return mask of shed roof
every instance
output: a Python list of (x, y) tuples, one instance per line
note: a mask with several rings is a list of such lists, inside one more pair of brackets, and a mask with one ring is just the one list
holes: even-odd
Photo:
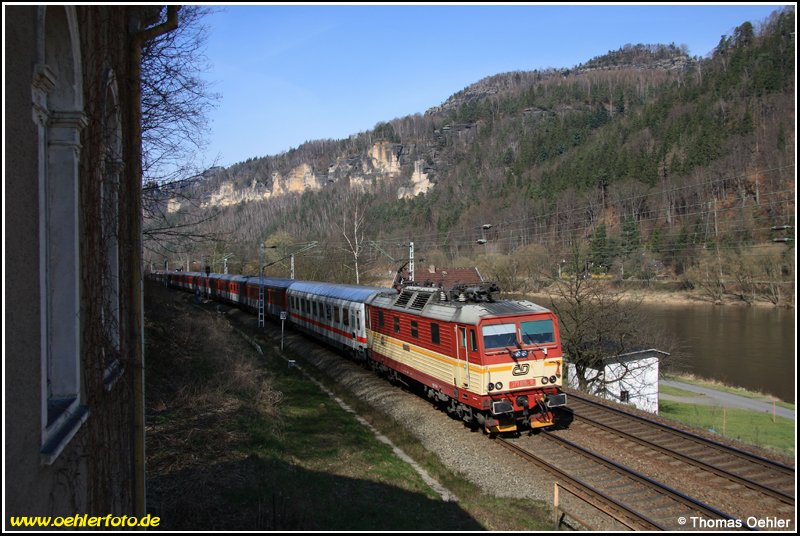
[(455, 285), (462, 284), (475, 284), (484, 282), (477, 268), (437, 268), (433, 266), (427, 269), (419, 270), (416, 275), (419, 282), (430, 286), (438, 286), (447, 290), (452, 289)]

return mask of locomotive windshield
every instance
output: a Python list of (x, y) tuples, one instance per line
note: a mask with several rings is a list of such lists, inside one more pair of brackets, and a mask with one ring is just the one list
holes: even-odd
[(521, 322), (521, 332), (523, 344), (538, 344), (555, 342), (553, 323), (549, 318), (544, 320), (540, 320)]
[(482, 327), (483, 340), (485, 349), (500, 348), (516, 345), (516, 327), (512, 322), (507, 324), (489, 325)]

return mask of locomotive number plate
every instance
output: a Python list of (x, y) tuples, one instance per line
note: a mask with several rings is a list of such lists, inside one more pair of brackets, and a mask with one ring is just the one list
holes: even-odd
[(536, 379), (524, 379), (526, 380), (509, 381), (509, 388), (514, 389), (514, 388), (530, 386), (536, 386)]

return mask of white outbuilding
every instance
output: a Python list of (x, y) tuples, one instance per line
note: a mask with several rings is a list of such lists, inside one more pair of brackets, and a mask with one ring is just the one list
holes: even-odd
[[(634, 406), (638, 409), (652, 413), (658, 414), (659, 376), (659, 363), (661, 358), (670, 355), (666, 352), (652, 348), (608, 357), (604, 359), (603, 371), (589, 369), (587, 377), (598, 379), (591, 383), (592, 389), (591, 394), (613, 401)], [(571, 363), (567, 363), (567, 385), (574, 389), (578, 389), (579, 384), (574, 367)]]

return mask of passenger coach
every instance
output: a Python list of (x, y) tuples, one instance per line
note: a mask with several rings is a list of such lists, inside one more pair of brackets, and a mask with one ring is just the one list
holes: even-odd
[(289, 287), (287, 293), (290, 319), (292, 324), (311, 335), (324, 340), (351, 353), (359, 359), (366, 359), (367, 338), (365, 321), (366, 317), (365, 303), (380, 293), (389, 292), (397, 295), (395, 290), (382, 288), (300, 281), (294, 281)]

